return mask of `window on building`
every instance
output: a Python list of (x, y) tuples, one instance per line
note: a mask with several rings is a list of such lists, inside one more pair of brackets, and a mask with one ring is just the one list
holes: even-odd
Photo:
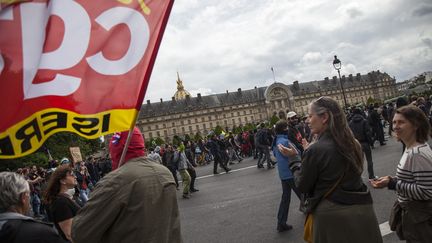
[(209, 121), (212, 120), (211, 116), (208, 116), (208, 119)]
[(181, 121), (181, 125), (184, 125), (184, 121), (182, 119)]
[(181, 127), (182, 132), (184, 133), (185, 132), (185, 128), (183, 127)]
[(223, 114), (223, 118), (226, 118), (226, 114)]
[(155, 125), (157, 130), (158, 128), (159, 130), (159, 125), (158, 124)]
[(153, 136), (152, 132), (149, 132), (149, 137), (152, 138), (153, 138)]
[(243, 111), (243, 115), (246, 115), (246, 111)]
[(164, 128), (166, 128), (166, 124), (164, 122), (163, 127)]
[(149, 127), (148, 125), (148, 131), (151, 131), (152, 130), (150, 125)]
[(203, 125), (203, 129), (207, 129), (206, 126), (205, 122)]
[(160, 137), (160, 133), (161, 132), (157, 131), (157, 137)]
[(189, 132), (192, 132), (192, 126), (189, 126)]
[(254, 120), (254, 117), (252, 116), (250, 116), (251, 122), (255, 121)]
[(227, 120), (224, 120), (224, 125), (227, 126)]
[(173, 130), (173, 134), (176, 135), (177, 133), (175, 127)]
[(188, 124), (191, 124), (191, 120), (189, 118), (188, 120)]
[(232, 125), (235, 125), (235, 119), (232, 119)]
[(213, 128), (213, 124), (214, 123), (210, 122), (210, 129)]
[(164, 130), (164, 136), (167, 137), (168, 136), (167, 131), (168, 130)]
[(204, 122), (205, 120), (204, 116), (203, 118), (202, 116), (201, 121)]
[(172, 122), (172, 127), (175, 127), (175, 122)]
[(243, 122), (241, 121), (241, 117), (238, 118), (239, 123)]
[(238, 110), (237, 115), (238, 116), (240, 116), (240, 112)]
[(199, 125), (197, 123), (196, 128), (197, 132), (200, 130)]

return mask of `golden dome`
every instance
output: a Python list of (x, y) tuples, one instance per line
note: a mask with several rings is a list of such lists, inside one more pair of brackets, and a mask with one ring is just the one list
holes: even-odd
[(177, 76), (178, 78), (176, 82), (177, 82), (177, 90), (175, 94), (174, 95), (175, 100), (181, 100), (186, 99), (186, 96), (190, 96), (190, 93), (184, 89), (184, 87), (182, 81), (179, 76), (179, 74), (177, 71)]

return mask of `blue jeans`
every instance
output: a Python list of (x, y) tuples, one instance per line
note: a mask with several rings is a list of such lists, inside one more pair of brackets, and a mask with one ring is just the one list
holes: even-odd
[(278, 225), (282, 225), (286, 224), (288, 216), (289, 209), (291, 197), (291, 190), (293, 190), (300, 199), (301, 195), (294, 182), (294, 179), (288, 179), (286, 180), (281, 180), (283, 192), (279, 208), (277, 217), (278, 221)]
[(84, 204), (85, 203), (88, 201), (88, 197), (90, 190), (88, 189), (82, 190), (84, 189), (80, 189), (79, 191), (80, 197)]
[(30, 200), (34, 216), (40, 216), (40, 211), (41, 201), (38, 194), (32, 191)]

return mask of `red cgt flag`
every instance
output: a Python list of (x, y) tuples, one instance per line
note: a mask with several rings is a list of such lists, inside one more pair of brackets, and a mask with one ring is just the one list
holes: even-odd
[(27, 155), (38, 149), (49, 136), (57, 132), (66, 131), (73, 132), (87, 138), (96, 138), (102, 135), (129, 129), (137, 116), (147, 87), (151, 72), (167, 21), (174, 0), (90, 0), (53, 0), (49, 1), (37, 0), (30, 1), (20, 0), (0, 0), (0, 98), (0, 159), (15, 158)]

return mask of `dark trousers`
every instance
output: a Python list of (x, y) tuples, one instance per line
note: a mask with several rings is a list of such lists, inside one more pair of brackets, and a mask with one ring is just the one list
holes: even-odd
[(361, 143), (363, 154), (364, 152), (367, 162), (368, 171), (369, 179), (373, 179), (375, 177), (373, 168), (373, 164), (371, 150), (369, 143), (365, 142), (363, 142)]
[(190, 190), (195, 189), (194, 185), (196, 177), (196, 171), (194, 169), (190, 169), (188, 168), (187, 170), (191, 178), (190, 189)]
[(223, 160), (220, 156), (221, 155), (214, 155), (214, 165), (213, 169), (214, 168), (213, 172), (216, 173), (217, 173), (217, 167), (218, 165), (226, 171), (228, 171), (228, 169)]
[(257, 148), (259, 151), (260, 152), (258, 156), (258, 164), (256, 165), (260, 166), (263, 165), (264, 161), (267, 161), (267, 165), (268, 167), (271, 166), (271, 162), (270, 153), (269, 149), (267, 145), (258, 145)]
[(294, 180), (295, 179), (288, 179), (286, 180), (281, 180), (283, 193), (282, 194), (281, 200), (279, 208), (277, 217), (278, 221), (278, 225), (282, 225), (286, 224), (288, 216), (289, 209), (291, 197), (291, 190), (293, 190), (300, 200), (301, 194), (295, 185)]
[(176, 185), (177, 189), (179, 186), (177, 175), (177, 170), (176, 168), (171, 166), (167, 166), (167, 167), (171, 172), (174, 178)]

